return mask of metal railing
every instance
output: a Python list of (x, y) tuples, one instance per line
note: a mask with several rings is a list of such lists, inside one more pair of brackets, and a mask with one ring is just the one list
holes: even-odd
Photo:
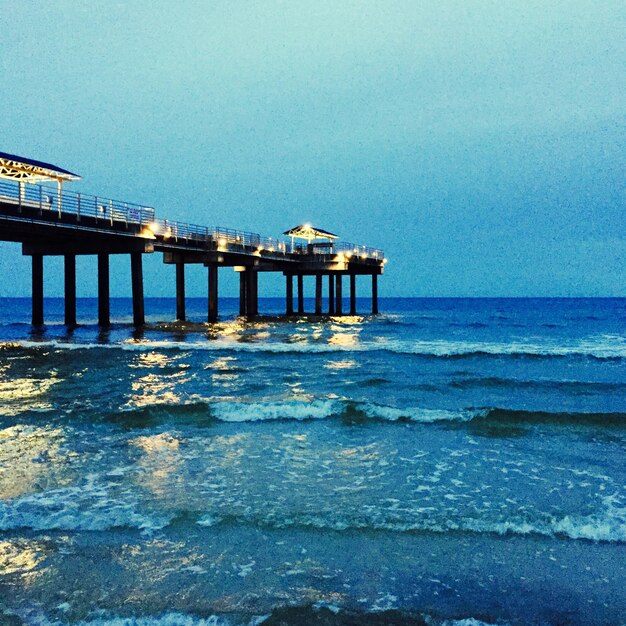
[(44, 185), (23, 184), (6, 180), (0, 180), (0, 201), (15, 205), (19, 213), (24, 209), (34, 210), (44, 218), (73, 216), (78, 224), (83, 217), (93, 218), (100, 227), (134, 224), (140, 227), (142, 235), (162, 241), (189, 244), (217, 251), (240, 251), (244, 253), (254, 253), (261, 256), (281, 256), (286, 257), (303, 254), (344, 254), (349, 260), (352, 256), (364, 259), (384, 260), (384, 254), (381, 250), (347, 242), (334, 243), (326, 248), (298, 246), (292, 250), (291, 243), (283, 239), (264, 237), (257, 233), (218, 227), (211, 227), (157, 218), (154, 208)]

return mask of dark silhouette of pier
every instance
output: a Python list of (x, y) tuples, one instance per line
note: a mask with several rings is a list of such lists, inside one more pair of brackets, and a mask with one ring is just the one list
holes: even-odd
[[(143, 255), (161, 252), (164, 263), (175, 265), (176, 319), (185, 320), (185, 268), (187, 264), (201, 264), (208, 268), (208, 297), (207, 318), (210, 323), (218, 320), (218, 287), (219, 267), (232, 267), (240, 275), (240, 315), (251, 319), (258, 315), (258, 272), (282, 272), (286, 281), (286, 316), (305, 315), (303, 276), (315, 276), (315, 307), (314, 314), (340, 316), (346, 313), (356, 315), (356, 276), (371, 277), (372, 314), (378, 314), (378, 276), (382, 274), (386, 260), (381, 250), (337, 240), (333, 234), (303, 225), (289, 231), (291, 241), (239, 230), (213, 228), (163, 219), (151, 207), (68, 191), (63, 184), (81, 177), (54, 165), (0, 152), (0, 241), (21, 242), (23, 254), (32, 258), (32, 324), (36, 326), (44, 325), (44, 256), (64, 256), (65, 325), (76, 326), (76, 255), (96, 255), (98, 260), (98, 321), (101, 326), (110, 326), (109, 283), (109, 259), (111, 254), (126, 254), (130, 256), (134, 325), (144, 325)], [(349, 278), (349, 309), (344, 311), (343, 276)], [(322, 310), (323, 277), (327, 278), (328, 306), (326, 312)], [(294, 237), (304, 237), (306, 243), (295, 243)], [(294, 277), (298, 296), (294, 305)], [(57, 183), (55, 187), (41, 183)]]

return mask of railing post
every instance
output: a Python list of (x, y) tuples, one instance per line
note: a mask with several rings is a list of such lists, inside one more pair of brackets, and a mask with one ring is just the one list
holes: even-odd
[(42, 215), (43, 201), (43, 193), (42, 188), (43, 187), (39, 186), (39, 213), (40, 217)]
[(98, 216), (99, 212), (98, 203), (98, 197), (96, 196), (94, 196), (94, 207), (95, 219), (96, 225), (98, 222)]
[(80, 222), (81, 214), (81, 195), (79, 192), (77, 195), (77, 221)]
[(57, 183), (58, 189), (58, 218), (60, 219), (62, 216), (62, 181), (58, 179)]

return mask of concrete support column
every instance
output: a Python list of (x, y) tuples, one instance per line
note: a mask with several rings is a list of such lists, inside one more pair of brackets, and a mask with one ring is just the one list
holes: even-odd
[(239, 316), (245, 316), (247, 312), (246, 298), (247, 296), (247, 271), (243, 271), (239, 273), (240, 290), (239, 291)]
[(258, 287), (257, 282), (258, 278), (257, 271), (251, 267), (245, 270), (247, 275), (246, 279), (247, 295), (246, 293), (247, 306), (247, 310), (246, 314), (248, 319), (254, 318), (258, 313)]
[(143, 326), (145, 322), (144, 300), (143, 283), (142, 252), (131, 252), (131, 271), (132, 289), (133, 311), (133, 322), (135, 326)]
[(110, 325), (110, 297), (109, 264), (109, 254), (105, 253), (99, 253), (97, 257), (98, 259), (98, 323), (100, 326), (107, 327)]
[(218, 268), (215, 264), (208, 267), (208, 321), (211, 323), (217, 321), (218, 317)]
[(185, 264), (179, 261), (176, 265), (176, 319), (180, 321), (186, 321), (185, 283)]
[(290, 274), (286, 274), (286, 314), (290, 316), (294, 314), (293, 303), (293, 276)]
[(335, 314), (339, 316), (343, 315), (343, 313), (342, 276), (341, 274), (337, 274), (335, 278), (336, 286), (335, 309)]
[(44, 301), (43, 278), (43, 255), (37, 254), (31, 256), (32, 262), (32, 326), (43, 326), (44, 322)]
[(356, 274), (350, 274), (350, 315), (356, 315)]
[(334, 278), (335, 278), (333, 274), (328, 274), (328, 311), (329, 315), (334, 315), (335, 311), (334, 290), (335, 289), (334, 282)]
[(65, 325), (69, 327), (76, 327), (76, 256), (73, 254), (66, 254), (64, 257), (64, 303)]
[(298, 274), (297, 277), (298, 302), (298, 314), (303, 316), (304, 312), (304, 297), (303, 278), (303, 274)]
[(322, 274), (315, 274), (315, 315), (322, 315)]
[(377, 274), (372, 274), (372, 314), (377, 316), (378, 312), (378, 286), (377, 282), (378, 276)]

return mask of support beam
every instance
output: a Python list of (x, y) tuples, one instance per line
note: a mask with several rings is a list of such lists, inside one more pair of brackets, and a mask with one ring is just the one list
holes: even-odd
[(350, 274), (350, 315), (356, 315), (357, 312), (356, 307), (356, 274)]
[(293, 276), (290, 274), (286, 274), (286, 313), (288, 316), (292, 316), (294, 312), (293, 305)]
[(98, 256), (98, 324), (103, 327), (108, 327), (110, 324), (110, 297), (109, 264), (109, 254), (101, 252)]
[(315, 315), (322, 315), (322, 274), (316, 274), (315, 279)]
[(335, 278), (336, 287), (335, 310), (335, 314), (339, 316), (343, 315), (343, 306), (342, 283), (342, 274), (337, 274)]
[(185, 290), (185, 265), (182, 261), (176, 264), (176, 319), (180, 321), (186, 321)]
[(72, 254), (66, 254), (64, 257), (64, 309), (65, 325), (69, 327), (76, 327), (76, 256)]
[(43, 255), (32, 255), (32, 325), (38, 327), (44, 325), (44, 301), (43, 278)]
[(334, 315), (335, 311), (334, 292), (335, 287), (334, 286), (334, 275), (329, 273), (328, 278), (328, 315)]
[(130, 255), (131, 259), (131, 273), (132, 289), (133, 311), (133, 322), (135, 326), (143, 326), (145, 322), (143, 282), (142, 253), (133, 251)]
[(298, 302), (298, 314), (303, 316), (304, 312), (304, 297), (303, 278), (303, 274), (298, 274), (297, 277)]
[(211, 323), (216, 322), (218, 318), (218, 268), (215, 264), (208, 266), (208, 321)]
[(239, 294), (239, 316), (245, 316), (247, 312), (247, 272), (242, 270), (239, 274), (240, 287)]
[(379, 311), (378, 308), (378, 287), (377, 283), (378, 275), (376, 274), (372, 274), (372, 314), (377, 315)]

